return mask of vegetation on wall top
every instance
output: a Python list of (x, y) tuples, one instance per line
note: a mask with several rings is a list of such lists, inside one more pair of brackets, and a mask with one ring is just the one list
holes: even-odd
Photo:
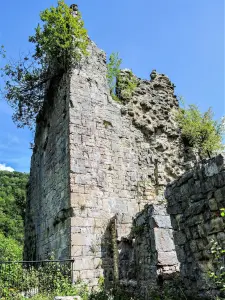
[(115, 92), (117, 78), (119, 74), (120, 70), (121, 62), (122, 64), (122, 60), (123, 59), (119, 58), (119, 54), (117, 52), (113, 52), (109, 57), (109, 59), (107, 65), (107, 79), (111, 95), (114, 100), (119, 102), (120, 100), (116, 97)]
[(136, 88), (138, 83), (137, 79), (134, 75), (131, 70), (126, 70), (126, 76), (122, 76), (120, 67), (122, 62), (122, 60), (117, 52), (113, 52), (109, 57), (109, 59), (107, 65), (107, 79), (110, 91), (110, 93), (113, 99), (118, 102), (125, 102), (129, 100), (132, 96), (134, 91)]
[(134, 92), (138, 85), (138, 80), (135, 76), (131, 70), (126, 70), (125, 74), (120, 73), (117, 78), (116, 93), (117, 96), (125, 103), (130, 100), (133, 95)]
[[(34, 52), (30, 54), (20, 58), (20, 60), (15, 62), (8, 60), (5, 66), (1, 67), (1, 75), (5, 80), (5, 84), (3, 91), (4, 97), (12, 107), (14, 111), (13, 119), (19, 127), (27, 126), (31, 128), (34, 126), (37, 115), (42, 107), (44, 100), (47, 88), (55, 77), (61, 76), (66, 71), (75, 63), (79, 62), (82, 56), (88, 56), (87, 48), (89, 41), (86, 29), (84, 29), (84, 24), (78, 11), (74, 11), (62, 0), (58, 0), (58, 6), (47, 9), (40, 13), (41, 25), (36, 26), (34, 36), (29, 37), (29, 41), (35, 45)], [(2, 46), (0, 53), (3, 58), (6, 59), (6, 53), (4, 47)]]
[(188, 146), (193, 147), (196, 151), (200, 158), (209, 158), (213, 155), (219, 152), (224, 150), (223, 139), (223, 134), (225, 131), (225, 121), (223, 118), (221, 122), (213, 120), (213, 113), (210, 107), (206, 112), (202, 113), (196, 105), (189, 105), (188, 108), (183, 107), (179, 109), (177, 116), (177, 120), (181, 129), (181, 133), (184, 140)]

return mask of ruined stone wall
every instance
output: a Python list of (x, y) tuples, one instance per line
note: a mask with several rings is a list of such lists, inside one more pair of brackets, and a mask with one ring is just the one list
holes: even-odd
[(68, 132), (69, 116), (68, 111), (69, 109), (68, 76), (64, 75), (63, 78), (52, 81), (51, 85), (47, 94), (48, 98), (43, 110), (38, 117), (35, 139), (35, 145), (31, 161), (31, 165), (30, 176), (27, 199), (27, 205), (25, 227), (25, 240), (24, 259), (29, 260), (46, 259), (52, 252), (58, 258), (68, 258), (70, 255), (70, 222), (69, 215), (70, 211), (69, 198), (69, 145)]
[(170, 280), (179, 274), (179, 264), (175, 250), (172, 228), (170, 218), (166, 211), (166, 205), (165, 204), (158, 204), (146, 205), (145, 209), (137, 215), (133, 222), (131, 233), (128, 237), (124, 237), (119, 244), (119, 258), (120, 284), (130, 291), (136, 293), (144, 299), (149, 299), (151, 295), (151, 288), (161, 284), (166, 280)]
[[(26, 227), (26, 239), (25, 256), (36, 258), (45, 258), (47, 254), (54, 251), (57, 257), (63, 258), (67, 256), (75, 259), (74, 280), (80, 279), (85, 280), (91, 285), (96, 285), (100, 276), (104, 274), (107, 282), (113, 281), (114, 271), (110, 224), (113, 217), (121, 217), (124, 221), (118, 223), (117, 230), (118, 243), (123, 236), (129, 235), (132, 227), (132, 218), (144, 208), (145, 204), (157, 203), (163, 199), (163, 195), (166, 184), (177, 178), (189, 166), (185, 148), (180, 138), (179, 130), (175, 121), (175, 112), (179, 106), (174, 93), (174, 86), (166, 76), (155, 72), (151, 73), (151, 80), (145, 80), (137, 79), (137, 86), (127, 99), (118, 104), (110, 96), (106, 75), (106, 58), (104, 52), (98, 49), (92, 42), (89, 47), (90, 54), (80, 65), (73, 68), (71, 74), (64, 75), (63, 79), (54, 88), (53, 105), (46, 110), (46, 122), (38, 124), (36, 133), (35, 148), (32, 160)], [(124, 77), (128, 71), (123, 71)]]
[(106, 76), (106, 59), (104, 53), (92, 44), (89, 50), (91, 54), (83, 64), (81, 69), (74, 69), (71, 80), (70, 93), (70, 122), (69, 126), (71, 206), (73, 210), (73, 215), (71, 221), (71, 256), (76, 259), (74, 278), (86, 279), (95, 286), (99, 276), (103, 274), (109, 281), (113, 279), (113, 264), (112, 245), (110, 245), (110, 233), (108, 227), (111, 219), (118, 214), (123, 214), (127, 223), (117, 228), (118, 240), (129, 234), (132, 224), (132, 217), (144, 208), (145, 203), (156, 203), (162, 198), (165, 186), (185, 170), (184, 149), (180, 140), (179, 130), (175, 121), (174, 112), (178, 106), (173, 86), (166, 76), (157, 74), (151, 81), (138, 79), (138, 85), (129, 101), (125, 103), (117, 103), (110, 97)]
[(225, 155), (223, 154), (204, 162), (193, 170), (188, 172), (178, 180), (168, 186), (166, 193), (166, 197), (168, 201), (168, 212), (171, 217), (172, 224), (174, 231), (174, 238), (178, 259), (181, 264), (181, 277), (191, 295), (195, 291), (198, 295), (208, 295), (212, 297), (212, 291), (210, 287), (211, 283), (209, 282), (208, 271), (213, 270), (212, 256), (210, 250), (212, 246), (211, 240), (217, 241), (220, 246), (225, 247), (224, 219), (220, 215), (220, 208), (225, 208)]

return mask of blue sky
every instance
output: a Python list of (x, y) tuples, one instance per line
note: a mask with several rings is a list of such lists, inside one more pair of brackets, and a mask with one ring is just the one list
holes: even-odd
[[(108, 54), (114, 51), (119, 52), (123, 62), (122, 67), (131, 68), (136, 75), (143, 78), (149, 78), (150, 70), (155, 69), (159, 72), (167, 74), (176, 86), (176, 94), (184, 97), (187, 103), (195, 103), (204, 111), (211, 105), (215, 113), (215, 118), (219, 119), (225, 114), (224, 93), (224, 0), (141, 0), (137, 1), (131, 0), (116, 0), (112, 1), (94, 0), (77, 0), (80, 9), (91, 39)], [(33, 34), (33, 30), (39, 20), (39, 12), (52, 5), (56, 5), (57, 0), (6, 0), (2, 0), (0, 7), (0, 45), (4, 44), (9, 56), (17, 58), (20, 52), (26, 51), (29, 47), (28, 36)], [(4, 101), (0, 98), (0, 165), (11, 167), (18, 171), (29, 171), (31, 151), (29, 147), (33, 137), (31, 131), (24, 129), (17, 129), (11, 119), (12, 111)], [(69, 0), (65, 2), (71, 5), (74, 1)]]

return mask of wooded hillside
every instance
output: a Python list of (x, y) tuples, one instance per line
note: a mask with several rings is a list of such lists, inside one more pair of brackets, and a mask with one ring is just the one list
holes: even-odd
[(28, 174), (17, 172), (0, 171), (0, 260), (13, 259), (20, 259), (22, 255), (22, 250), (24, 235), (24, 222), (26, 199), (26, 185), (28, 181)]

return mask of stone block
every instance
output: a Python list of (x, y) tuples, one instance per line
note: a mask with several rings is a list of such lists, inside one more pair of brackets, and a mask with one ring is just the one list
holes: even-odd
[(132, 222), (132, 218), (133, 216), (126, 214), (122, 213), (118, 213), (116, 216), (117, 220), (117, 223), (122, 224), (131, 224)]
[(78, 257), (82, 256), (82, 246), (74, 246), (74, 245), (70, 248), (72, 248), (71, 251), (71, 257)]
[(174, 232), (174, 239), (175, 245), (184, 245), (186, 242), (187, 241), (186, 236), (183, 232), (179, 231), (175, 231), (177, 232)]
[(95, 278), (95, 270), (81, 270), (80, 273), (80, 279), (83, 280), (87, 279), (91, 279)]
[(217, 235), (217, 240), (221, 243), (225, 243), (225, 232), (219, 232)]
[(219, 173), (219, 172), (225, 168), (225, 157), (224, 153), (223, 153), (214, 158), (204, 165), (204, 170), (205, 176), (206, 176), (210, 177), (215, 175)]
[(152, 228), (156, 227), (161, 228), (170, 229), (172, 228), (170, 216), (162, 215), (157, 215), (153, 216), (150, 220), (150, 225)]
[(190, 216), (185, 223), (186, 226), (193, 226), (198, 224), (202, 224), (204, 221), (204, 219), (203, 214), (199, 214), (199, 215)]
[(85, 256), (87, 257), (76, 258), (76, 260), (74, 264), (74, 269), (75, 271), (79, 271), (90, 270), (95, 269), (94, 265), (94, 261), (93, 257), (89, 256)]
[(135, 220), (135, 226), (141, 226), (145, 224), (146, 222), (146, 215), (145, 211), (139, 214), (138, 215), (136, 219)]
[(197, 229), (198, 233), (201, 238), (206, 236), (207, 234), (207, 230), (205, 226), (205, 224), (199, 224), (198, 226), (197, 224)]
[(175, 247), (173, 239), (173, 233), (171, 229), (154, 228), (154, 232), (155, 246), (157, 251), (162, 252), (166, 252), (172, 251), (176, 248)]
[(209, 206), (211, 211), (215, 211), (218, 210), (218, 205), (216, 199), (212, 198), (214, 199), (210, 199), (209, 202)]
[(220, 204), (222, 203), (225, 204), (225, 187), (222, 188), (218, 189), (217, 189), (214, 194), (215, 196), (216, 201)]
[(82, 217), (84, 218), (80, 217), (72, 217), (71, 220), (71, 226), (82, 227), (94, 227), (95, 223), (95, 220), (92, 218)]
[(77, 195), (73, 195), (76, 194), (84, 194), (85, 192), (85, 187), (86, 186), (82, 185), (75, 184), (75, 177), (73, 174), (74, 180), (74, 184), (71, 184), (70, 187), (71, 192), (70, 197), (71, 197), (71, 201), (74, 201), (75, 203)]
[(80, 194), (73, 193), (72, 195), (71, 193), (71, 206), (74, 207), (82, 208), (83, 207), (87, 207), (88, 199), (88, 195), (86, 194), (82, 194), (78, 193)]
[(158, 252), (158, 265), (166, 266), (177, 265), (179, 264), (176, 253), (175, 251), (170, 251), (172, 252)]
[[(150, 205), (149, 208), (149, 214), (154, 215), (168, 216), (166, 204), (156, 204), (154, 205)], [(165, 199), (161, 199), (162, 198), (161, 196), (158, 200), (158, 202), (161, 202), (163, 200), (165, 201)]]
[(216, 218), (211, 220), (210, 223), (210, 229), (209, 234), (215, 233), (218, 232), (222, 232), (224, 229), (224, 225), (222, 217), (218, 217)]
[(185, 251), (183, 246), (178, 246), (180, 247), (176, 247), (176, 252), (178, 260), (180, 263), (185, 263), (187, 254)]
[(73, 246), (91, 246), (93, 242), (94, 236), (92, 234), (84, 235), (80, 233), (75, 233), (71, 235), (71, 242)]
[(105, 228), (107, 225), (109, 221), (110, 220), (104, 219), (106, 218), (102, 218), (98, 219), (100, 218), (95, 218), (94, 221), (94, 227), (97, 228)]
[(173, 205), (169, 205), (167, 210), (168, 214), (174, 215), (181, 214), (183, 213), (183, 209), (182, 209), (181, 205), (180, 205), (177, 203)]

